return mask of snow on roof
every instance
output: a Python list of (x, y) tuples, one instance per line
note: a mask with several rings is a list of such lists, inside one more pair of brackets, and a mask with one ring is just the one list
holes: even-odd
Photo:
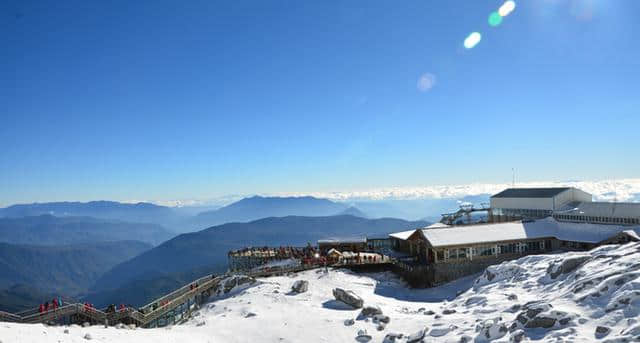
[(402, 240), (407, 240), (412, 234), (416, 232), (416, 228), (412, 230), (404, 231), (400, 232), (392, 233), (388, 236)]
[(640, 203), (636, 203), (602, 202), (573, 202), (562, 208), (570, 215), (577, 215), (592, 216), (607, 217), (630, 218), (640, 218)]
[[(552, 218), (546, 218), (537, 221), (500, 223), (460, 226), (448, 228), (432, 229), (422, 229), (422, 233), (432, 246), (437, 247), (443, 246), (475, 244), (481, 243), (554, 237), (560, 240), (590, 243), (598, 243), (630, 228), (620, 226), (610, 225), (579, 223), (559, 222)], [(640, 233), (640, 226), (630, 230), (636, 233)]]
[(438, 222), (433, 224), (432, 224), (426, 227), (425, 228), (425, 229), (436, 228), (444, 228), (449, 227), (451, 226), (443, 223)]
[(333, 238), (318, 240), (318, 244), (338, 244), (343, 243), (341, 244), (360, 243), (366, 243), (366, 238), (362, 237), (356, 237), (354, 238)]
[(492, 196), (492, 198), (550, 198), (555, 196), (561, 193), (571, 189), (567, 187), (555, 187), (551, 188), (509, 188), (499, 193)]
[(327, 255), (335, 254), (340, 255), (342, 255), (342, 253), (334, 248), (331, 248), (327, 253)]

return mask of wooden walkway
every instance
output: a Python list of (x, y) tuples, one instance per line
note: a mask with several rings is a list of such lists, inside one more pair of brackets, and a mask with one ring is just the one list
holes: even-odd
[[(36, 308), (14, 314), (0, 311), (0, 321), (22, 323), (53, 323), (82, 324), (87, 322), (91, 324), (114, 325), (121, 323), (134, 324), (139, 327), (150, 327), (163, 326), (163, 322), (175, 323), (175, 317), (179, 317), (179, 320), (186, 320), (198, 305), (204, 302), (219, 289), (220, 282), (226, 278), (235, 275), (244, 275), (252, 277), (267, 277), (277, 275), (283, 275), (327, 266), (340, 268), (356, 266), (393, 263), (392, 259), (386, 257), (375, 262), (359, 260), (361, 261), (352, 260), (347, 263), (342, 263), (330, 265), (309, 264), (286, 268), (278, 268), (255, 271), (230, 273), (222, 275), (207, 275), (194, 281), (139, 308), (128, 307), (111, 312), (104, 310), (92, 308), (80, 303), (70, 303), (56, 309), (47, 311), (42, 313)], [(197, 284), (197, 288), (191, 287)]]
[[(120, 323), (133, 324), (139, 327), (153, 327), (158, 326), (158, 320), (166, 316), (173, 316), (173, 311), (179, 308), (185, 311), (181, 312), (181, 319), (186, 319), (195, 308), (194, 304), (200, 304), (208, 299), (210, 295), (214, 294), (222, 280), (235, 274), (226, 274), (217, 276), (212, 274), (195, 280), (184, 286), (149, 303), (138, 309), (129, 307), (113, 312), (92, 308), (80, 303), (71, 303), (55, 309), (40, 313), (38, 308), (30, 309), (16, 314), (0, 311), (0, 321), (22, 323), (57, 323), (61, 322), (79, 324), (87, 322), (94, 324), (115, 325)], [(317, 265), (304, 265), (293, 268), (243, 273), (239, 273), (234, 275), (246, 275), (252, 277), (265, 277), (303, 271), (321, 267)], [(190, 286), (197, 284), (196, 289)]]

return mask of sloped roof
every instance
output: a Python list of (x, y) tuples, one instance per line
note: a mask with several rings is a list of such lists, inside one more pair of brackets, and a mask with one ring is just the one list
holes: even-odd
[(425, 229), (434, 228), (446, 228), (451, 226), (443, 223), (438, 222), (433, 224), (432, 224), (426, 227)]
[(389, 235), (391, 237), (403, 240), (407, 240), (412, 234), (416, 232), (417, 228), (412, 230), (405, 231), (393, 233)]
[(573, 203), (568, 206), (570, 208), (575, 208), (575, 211), (568, 212), (567, 214), (583, 215), (588, 216), (594, 216), (628, 218), (640, 218), (640, 203), (630, 203), (608, 202), (581, 202), (577, 203)]
[(572, 188), (566, 187), (554, 187), (552, 188), (509, 188), (503, 191), (492, 196), (492, 198), (548, 198), (553, 197), (561, 193), (571, 189)]
[(436, 247), (458, 245), (463, 245), (515, 240), (543, 238), (556, 238), (562, 240), (589, 243), (598, 243), (626, 230), (640, 233), (640, 227), (634, 227), (611, 225), (563, 222), (559, 222), (551, 217), (529, 222), (515, 222), (472, 225), (433, 229), (423, 229), (422, 233), (432, 246)]

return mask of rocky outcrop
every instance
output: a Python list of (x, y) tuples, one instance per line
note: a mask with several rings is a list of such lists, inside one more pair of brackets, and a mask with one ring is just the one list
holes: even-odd
[(357, 295), (352, 291), (339, 288), (335, 288), (333, 291), (333, 295), (335, 299), (344, 303), (354, 308), (362, 308), (364, 303), (363, 299)]
[(296, 293), (303, 293), (307, 291), (308, 289), (309, 282), (305, 280), (296, 280), (292, 286), (292, 291)]
[(551, 264), (547, 269), (547, 273), (551, 279), (555, 279), (562, 274), (566, 274), (571, 272), (575, 270), (579, 266), (591, 258), (591, 256), (587, 255), (582, 255), (580, 256), (574, 256), (566, 258), (558, 262)]
[(368, 305), (370, 306), (364, 306), (361, 311), (361, 316), (368, 317), (370, 317), (376, 315), (380, 315), (383, 313), (379, 306), (374, 306)]

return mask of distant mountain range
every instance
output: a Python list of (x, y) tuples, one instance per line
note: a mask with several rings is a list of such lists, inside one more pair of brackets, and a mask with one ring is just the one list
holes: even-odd
[(205, 227), (227, 223), (238, 222), (247, 222), (263, 218), (272, 217), (297, 216), (329, 216), (341, 214), (350, 207), (346, 204), (334, 202), (326, 199), (321, 199), (309, 196), (303, 197), (268, 197), (254, 196), (249, 198), (245, 198), (216, 210), (208, 211), (200, 213), (194, 218), (194, 222)]
[(54, 245), (89, 243), (129, 240), (136, 240), (150, 244), (157, 245), (175, 236), (175, 233), (169, 231), (158, 224), (132, 223), (88, 217), (57, 217), (50, 215), (33, 216), (16, 218), (0, 218), (0, 242), (19, 244)]
[(36, 216), (47, 214), (60, 217), (67, 216), (86, 216), (107, 219), (115, 219), (134, 222), (143, 222), (148, 223), (165, 222), (174, 215), (173, 211), (168, 207), (145, 203), (130, 204), (111, 201), (92, 201), (90, 202), (56, 202), (23, 204), (19, 204), (0, 209), (0, 216), (5, 217), (17, 217)]
[(58, 292), (67, 296), (77, 296), (85, 293), (89, 287), (95, 283), (99, 277), (118, 264), (131, 258), (151, 248), (151, 245), (135, 241), (119, 241), (72, 245), (47, 246), (19, 245), (0, 243), (0, 289), (7, 289), (19, 284), (24, 284), (45, 292)]
[(226, 268), (228, 251), (248, 246), (278, 246), (282, 245), (303, 246), (324, 238), (382, 235), (392, 232), (427, 226), (428, 222), (421, 221), (411, 222), (398, 219), (368, 219), (346, 215), (339, 216), (317, 217), (292, 216), (273, 218), (266, 218), (246, 223), (231, 223), (213, 227), (197, 232), (180, 235), (158, 246), (115, 267), (100, 278), (93, 289), (95, 291), (103, 291), (115, 289), (130, 281), (144, 279), (149, 279), (206, 266), (215, 266), (208, 272), (224, 272)]

